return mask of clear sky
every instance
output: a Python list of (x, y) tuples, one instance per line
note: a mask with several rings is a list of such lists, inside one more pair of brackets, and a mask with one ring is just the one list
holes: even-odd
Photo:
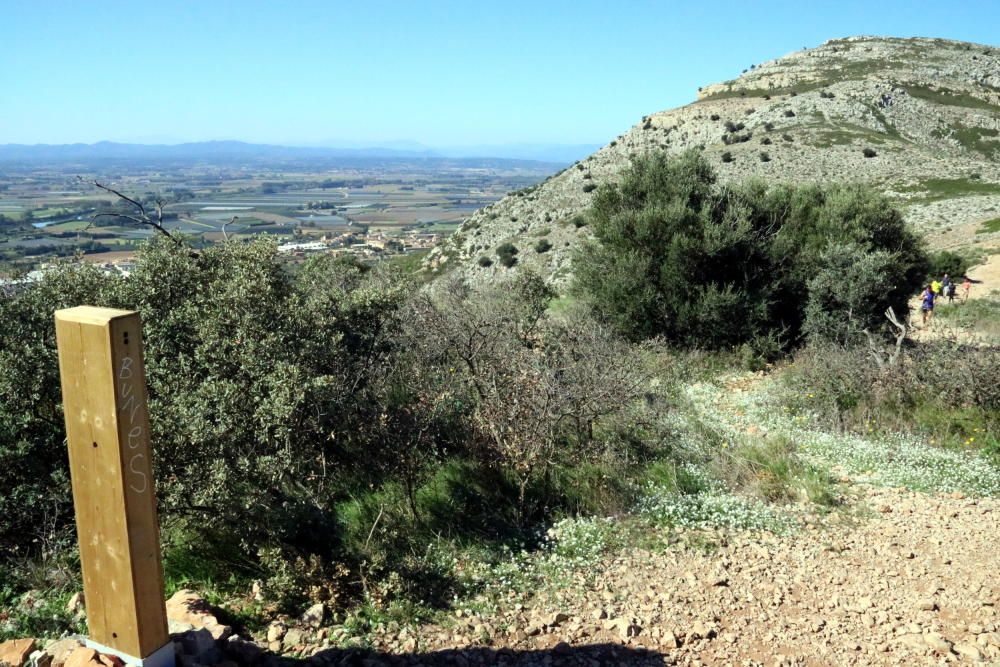
[(734, 77), (746, 67), (828, 39), (858, 34), (944, 37), (1000, 46), (1000, 0), (811, 2), (807, 0), (657, 2), (520, 0), (403, 1), (349, 0), (258, 2), (251, 0), (146, 1), (0, 0), (0, 143), (65, 143), (103, 140), (165, 142), (223, 139), (292, 144), (351, 142), (371, 145), (403, 138), (432, 146), (514, 143), (604, 143), (648, 113), (693, 101), (698, 86)]

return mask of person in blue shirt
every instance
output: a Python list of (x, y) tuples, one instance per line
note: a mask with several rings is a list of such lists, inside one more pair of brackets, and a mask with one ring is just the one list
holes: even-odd
[(926, 325), (931, 321), (933, 316), (934, 302), (936, 295), (931, 285), (928, 284), (921, 294), (921, 307), (923, 320), (923, 324)]

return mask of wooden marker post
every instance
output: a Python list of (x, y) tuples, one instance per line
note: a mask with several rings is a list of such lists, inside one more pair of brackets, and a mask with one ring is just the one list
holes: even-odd
[(136, 312), (84, 306), (55, 312), (55, 322), (71, 475), (89, 630), (88, 645), (100, 651), (116, 654), (128, 663), (148, 667), (174, 664), (174, 655), (167, 628), (154, 484), (149, 439), (149, 424), (140, 319)]

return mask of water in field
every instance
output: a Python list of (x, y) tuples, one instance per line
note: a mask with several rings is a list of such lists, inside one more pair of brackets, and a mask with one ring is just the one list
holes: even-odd
[(325, 223), (347, 224), (347, 220), (343, 218), (335, 215), (313, 215), (311, 216), (300, 216), (296, 219), (306, 222)]

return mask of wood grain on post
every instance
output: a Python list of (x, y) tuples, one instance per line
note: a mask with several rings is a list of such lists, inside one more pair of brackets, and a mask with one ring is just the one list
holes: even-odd
[(149, 440), (149, 422), (140, 319), (136, 312), (84, 306), (55, 312), (55, 322), (71, 474), (90, 640), (138, 659), (148, 657), (168, 643), (154, 483)]

